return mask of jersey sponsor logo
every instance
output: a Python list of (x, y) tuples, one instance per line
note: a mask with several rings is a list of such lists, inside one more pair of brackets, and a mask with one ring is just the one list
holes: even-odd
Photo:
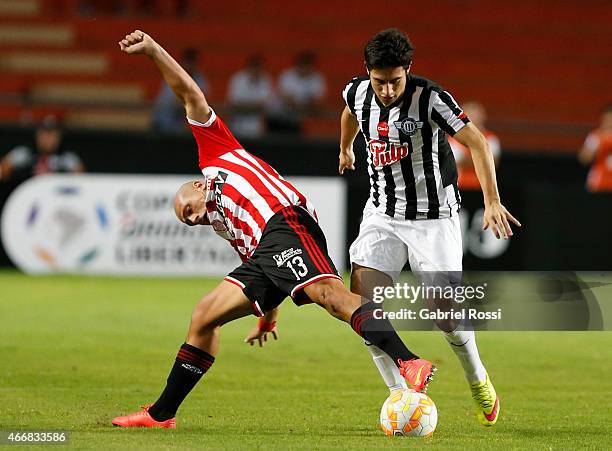
[(410, 154), (410, 149), (408, 144), (404, 143), (400, 145), (397, 145), (379, 140), (371, 140), (368, 147), (372, 155), (373, 164), (378, 167), (383, 166), (390, 165), (404, 158)]
[(417, 121), (412, 118), (406, 118), (405, 120), (399, 121), (394, 122), (394, 126), (400, 131), (409, 136), (415, 135), (419, 129), (423, 128), (423, 122)]
[(302, 249), (298, 249), (291, 248), (284, 250), (279, 254), (274, 255), (273, 257), (278, 267), (280, 267), (284, 265), (289, 259), (297, 255), (301, 255), (302, 253)]
[(384, 137), (388, 136), (389, 130), (388, 122), (382, 121), (378, 123), (377, 128), (378, 135)]
[(217, 212), (223, 217), (222, 199), (221, 198), (224, 185), (228, 176), (226, 172), (219, 171), (215, 178), (214, 189), (214, 193)]
[(219, 171), (214, 180), (214, 193), (216, 212), (220, 215), (221, 219), (216, 218), (209, 216), (210, 221), (214, 231), (220, 236), (226, 240), (230, 240), (236, 238), (225, 222), (226, 218), (224, 214), (222, 203), (222, 193), (224, 185), (228, 176), (226, 172)]

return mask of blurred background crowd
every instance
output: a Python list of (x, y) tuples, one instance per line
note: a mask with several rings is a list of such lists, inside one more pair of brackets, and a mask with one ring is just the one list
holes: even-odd
[[(159, 172), (192, 173), (195, 169), (193, 148), (180, 106), (146, 59), (127, 58), (118, 51), (117, 41), (132, 29), (142, 29), (161, 42), (194, 77), (217, 112), (224, 117), (245, 147), (268, 158), (284, 173), (300, 175), (335, 175), (343, 88), (352, 77), (365, 74), (362, 48), (371, 35), (385, 28), (398, 27), (410, 37), (416, 47), (412, 72), (435, 80), (451, 92), (486, 135), (499, 167), (500, 185), (521, 208), (529, 201), (574, 218), (604, 217), (602, 233), (610, 223), (610, 197), (584, 202), (585, 190), (596, 192), (612, 191), (612, 47), (612, 6), (609, 1), (559, 2), (549, 0), (487, 3), (483, 0), (420, 2), (394, 0), (378, 4), (363, 0), (260, 1), (232, 0), (221, 2), (186, 0), (0, 0), (0, 203), (21, 179), (48, 172)], [(348, 239), (353, 237), (367, 189), (363, 153), (358, 153), (357, 173), (349, 175), (349, 208), (358, 212), (349, 218)], [(479, 190), (468, 151), (456, 142), (451, 142), (460, 171), (460, 190)]]

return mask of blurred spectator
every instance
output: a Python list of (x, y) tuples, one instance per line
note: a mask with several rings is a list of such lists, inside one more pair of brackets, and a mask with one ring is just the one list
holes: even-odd
[(589, 133), (578, 155), (579, 161), (585, 165), (591, 165), (587, 180), (587, 189), (592, 192), (612, 191), (612, 104), (608, 104), (603, 110), (601, 114), (600, 123), (598, 128)]
[[(458, 185), (461, 190), (480, 190), (481, 188), (474, 167), (472, 158), (469, 149), (458, 142), (449, 136), (448, 140), (453, 152), (458, 168), (459, 174)], [(497, 136), (486, 128), (487, 115), (484, 106), (478, 102), (467, 102), (463, 105), (463, 109), (469, 118), (483, 134), (487, 140), (495, 162), (495, 166), (498, 166), (501, 153), (500, 143)]]
[(78, 6), (80, 14), (87, 17), (93, 17), (99, 15), (121, 15), (125, 14), (125, 8), (120, 1), (114, 0), (81, 0)]
[(264, 59), (257, 54), (248, 59), (246, 67), (233, 75), (229, 81), (227, 99), (231, 114), (230, 128), (238, 135), (252, 137), (260, 137), (266, 130), (265, 115), (269, 102), (273, 95), (273, 88), (271, 79), (264, 69)]
[(79, 13), (84, 16), (90, 17), (100, 15), (102, 15), (160, 17), (166, 17), (170, 16), (183, 17), (190, 15), (191, 7), (189, 0), (81, 0), (78, 5)]
[(316, 58), (314, 53), (305, 50), (297, 55), (295, 65), (281, 73), (278, 84), (280, 97), (280, 104), (276, 106), (270, 125), (273, 130), (299, 133), (301, 128), (301, 122), (304, 116), (318, 113), (326, 91), (326, 84), (324, 76), (316, 70), (315, 64)]
[(75, 153), (62, 149), (62, 131), (60, 125), (55, 117), (50, 115), (45, 117), (38, 126), (35, 133), (35, 144), (31, 146), (19, 146), (13, 149), (0, 160), (0, 180), (4, 181), (17, 179), (23, 180), (32, 176), (53, 173), (65, 173), (70, 172), (75, 173), (84, 172), (85, 168), (81, 160)]
[[(178, 100), (167, 83), (164, 83), (158, 95), (154, 105), (152, 125), (156, 131), (167, 132), (185, 132), (189, 130), (186, 127), (186, 120), (183, 106)], [(210, 89), (207, 81), (204, 75), (198, 69), (199, 52), (194, 48), (188, 48), (183, 53), (180, 60), (182, 66), (196, 82), (206, 96), (210, 94)]]

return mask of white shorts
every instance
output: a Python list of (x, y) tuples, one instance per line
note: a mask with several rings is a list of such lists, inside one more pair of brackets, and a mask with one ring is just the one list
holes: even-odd
[(436, 219), (422, 219), (414, 220), (394, 219), (375, 210), (366, 208), (360, 227), (359, 235), (350, 247), (350, 257), (351, 263), (381, 271), (389, 275), (395, 280), (408, 260), (412, 272), (460, 272), (462, 268), (462, 259), (463, 253), (459, 215), (455, 214), (451, 217)]

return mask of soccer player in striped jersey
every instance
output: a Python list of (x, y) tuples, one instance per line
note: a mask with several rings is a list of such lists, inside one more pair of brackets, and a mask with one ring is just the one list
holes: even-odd
[(186, 342), (180, 347), (163, 392), (157, 401), (140, 411), (113, 419), (113, 425), (127, 427), (154, 427), (175, 428), (175, 415), (181, 403), (203, 375), (213, 364), (218, 350), (221, 326), (231, 321), (252, 314), (261, 318), (256, 332), (249, 337), (254, 340), (276, 332), (275, 322), (278, 305), (289, 295), (297, 305), (313, 302), (323, 307), (333, 316), (350, 324), (356, 333), (394, 358), (404, 370), (406, 380), (417, 390), (422, 391), (432, 370), (431, 363), (412, 354), (403, 343), (388, 320), (375, 318), (376, 303), (366, 301), (346, 288), (328, 255), (325, 237), (317, 222), (314, 206), (295, 187), (284, 179), (270, 166), (244, 149), (208, 104), (199, 87), (171, 56), (147, 34), (137, 29), (119, 42), (121, 50), (128, 54), (144, 54), (153, 61), (177, 97), (184, 105), (189, 123), (198, 145), (199, 165), (205, 179), (186, 183), (178, 190), (174, 204), (176, 216), (187, 225), (209, 225), (237, 251), (243, 262), (197, 304), (192, 315)]
[[(342, 92), (346, 104), (341, 117), (341, 137), (339, 161), (339, 172), (354, 168), (353, 142), (359, 131), (364, 135), (367, 151), (367, 164), (371, 185), (370, 196), (365, 207), (359, 234), (350, 249), (352, 267), (351, 290), (368, 298), (373, 285), (389, 285), (408, 261), (415, 275), (430, 281), (433, 274), (451, 276), (462, 271), (462, 248), (458, 210), (460, 206), (456, 166), (447, 138), (448, 134), (470, 149), (475, 168), (484, 196), (485, 207), (483, 229), (491, 228), (496, 237), (506, 239), (513, 234), (509, 223), (520, 224), (501, 203), (496, 181), (494, 162), (485, 138), (469, 119), (449, 93), (433, 82), (410, 72), (413, 48), (408, 38), (395, 28), (379, 32), (367, 43), (364, 53), (367, 76), (353, 78)], [(479, 356), (474, 333), (469, 326), (440, 321), (438, 325), (463, 366), (477, 409), (477, 415), (481, 423), (488, 426), (495, 424), (499, 411), (499, 399)], [(386, 372), (396, 370), (392, 359), (380, 355), (385, 353), (372, 344), (370, 348), (378, 368), (386, 367)]]

